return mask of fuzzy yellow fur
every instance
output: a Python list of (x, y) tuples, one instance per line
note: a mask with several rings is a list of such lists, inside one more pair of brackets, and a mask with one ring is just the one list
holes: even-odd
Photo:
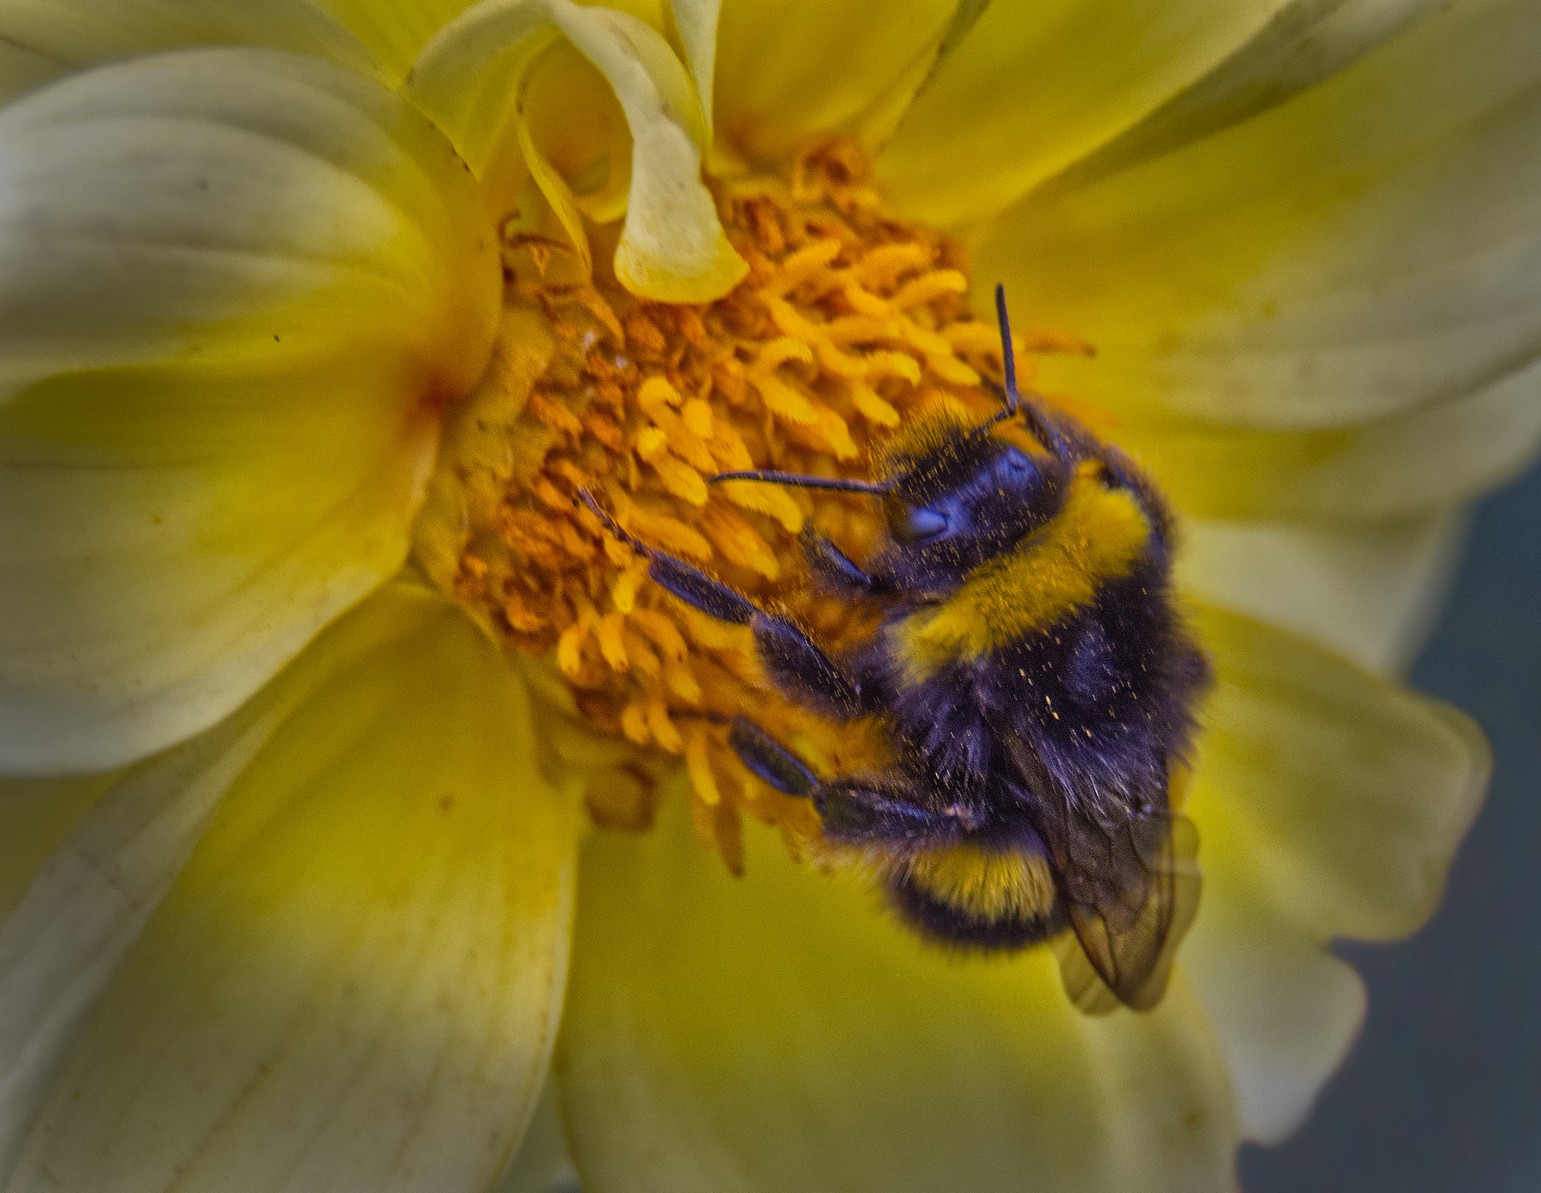
[(915, 612), (898, 625), (895, 639), (901, 664), (911, 682), (921, 682), (950, 661), (976, 659), (1049, 626), (1093, 601), (1104, 582), (1127, 575), (1142, 553), (1152, 528), (1132, 493), (1103, 485), (1096, 464), (1083, 464), (1074, 477), (1060, 514), (1024, 540), (1016, 551), (977, 567), (955, 594), (940, 605)]
[(996, 851), (960, 844), (906, 855), (897, 866), (909, 880), (944, 905), (983, 921), (1031, 920), (1048, 914), (1056, 898), (1054, 879), (1043, 857), (1019, 852)]

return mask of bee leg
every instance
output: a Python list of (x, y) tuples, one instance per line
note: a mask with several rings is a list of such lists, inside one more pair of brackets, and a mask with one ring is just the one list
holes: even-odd
[(732, 719), (728, 742), (747, 769), (776, 790), (792, 796), (811, 797), (820, 786), (818, 777), (795, 753), (777, 741), (761, 727), (741, 715)]
[(832, 838), (853, 843), (889, 843), (958, 836), (958, 827), (949, 816), (926, 807), (924, 795), (919, 786), (890, 775), (882, 778), (840, 779), (825, 785), (813, 797), (826, 833)]
[(761, 662), (774, 680), (787, 694), (800, 702), (810, 704), (831, 717), (842, 720), (862, 715), (869, 710), (859, 681), (833, 660), (797, 626), (786, 618), (759, 611), (750, 623)]
[(776, 790), (792, 796), (811, 798), (831, 835), (848, 840), (885, 841), (934, 834), (939, 821), (948, 822), (950, 810), (939, 813), (923, 806), (920, 790), (911, 782), (895, 775), (880, 779), (836, 779), (826, 783), (796, 754), (747, 717), (733, 717), (728, 742), (747, 769)]
[(649, 575), (659, 585), (684, 602), (722, 621), (750, 626), (760, 660), (773, 680), (794, 699), (811, 705), (840, 720), (860, 715), (865, 709), (860, 684), (789, 619), (762, 610), (738, 592), (693, 567), (662, 552), (650, 552)]
[(761, 660), (771, 677), (791, 696), (838, 719), (847, 719), (865, 712), (860, 683), (836, 663), (798, 627), (787, 618), (764, 611), (746, 597), (692, 565), (644, 543), (626, 531), (584, 489), (578, 496), (614, 535), (648, 560), (650, 578), (671, 594), (704, 613), (731, 624), (749, 625)]
[(853, 596), (875, 596), (886, 595), (892, 591), (892, 585), (882, 577), (869, 574), (861, 568), (827, 538), (806, 528), (800, 536), (800, 544), (811, 571), (819, 582), (829, 588)]
[(822, 820), (825, 832), (832, 838), (853, 843), (943, 842), (967, 838), (982, 826), (978, 810), (967, 805), (942, 801), (915, 780), (894, 771), (884, 775), (823, 780), (794, 752), (746, 717), (733, 717), (728, 741), (745, 767), (763, 781), (784, 794), (811, 799)]

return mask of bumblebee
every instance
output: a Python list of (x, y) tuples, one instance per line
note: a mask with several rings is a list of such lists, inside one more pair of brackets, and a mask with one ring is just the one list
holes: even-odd
[(846, 600), (876, 607), (877, 629), (853, 648), (829, 653), (788, 618), (764, 608), (702, 571), (627, 534), (586, 492), (580, 495), (610, 531), (648, 559), (650, 577), (680, 600), (717, 619), (750, 627), (765, 673), (789, 698), (839, 722), (871, 719), (891, 759), (872, 773), (824, 775), (746, 716), (733, 718), (728, 741), (749, 771), (781, 792), (812, 800), (830, 846), (868, 859), (901, 918), (926, 938), (975, 950), (1013, 950), (1048, 941), (1055, 949), (1068, 993), (1086, 1011), (1153, 1007), (1164, 994), (1173, 954), (1196, 909), (1200, 883), (1193, 826), (1173, 809), (1168, 785), (1186, 758), (1208, 669), (1175, 608), (1170, 587), (1173, 522), (1162, 498), (1129, 459), (1076, 422), (1026, 399), (1018, 389), (1003, 290), (996, 288), (1003, 357), (1002, 410), (979, 424), (945, 412), (923, 417), (882, 450), (873, 480), (827, 478), (764, 470), (720, 474), (713, 482), (757, 482), (864, 494), (882, 503), (887, 535), (860, 565), (825, 537), (806, 531), (802, 543), (815, 582)]

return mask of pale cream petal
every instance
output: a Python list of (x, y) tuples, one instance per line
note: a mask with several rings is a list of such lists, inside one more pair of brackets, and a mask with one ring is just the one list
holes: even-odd
[(7, 0), (0, 12), (0, 103), (52, 79), (104, 62), (167, 50), (216, 45), (261, 47), (315, 56), (370, 76), (380, 71), (373, 58), (348, 31), (307, 0), (264, 0), (260, 5), (247, 0)]
[(1105, 5), (1060, 0), (1051, 3), (990, 5), (976, 28), (934, 74), (884, 151), (878, 171), (889, 193), (903, 208), (937, 223), (952, 224), (991, 214), (1048, 178), (1070, 169), (1079, 175), (1107, 171), (1202, 137), (1276, 103), (1334, 73), (1440, 2), (1433, 0), (1186, 0), (1182, 3)]
[(1041, 383), (1123, 411), (1159, 405), (1222, 423), (1277, 428), (1340, 427), (1454, 401), (1528, 376), (1527, 401), (1535, 405), (1533, 363), (1541, 346), (1541, 93), (1541, 58), (1532, 52), (1536, 16), (1531, 0), (1477, 0), (1444, 7), (1331, 78), (1252, 118), (1147, 161), (1136, 155), (1123, 168), (1049, 183), (995, 220), (976, 247), (980, 283), (1004, 280), (1020, 322), (1070, 328), (1097, 348), (1097, 357), (1044, 360)]
[(105, 992), (37, 1118), (7, 1188), (141, 1193), (151, 1190), (485, 1190), (510, 1154), (539, 1096), (564, 981), (579, 822), (575, 800), (558, 794), (535, 769), (536, 730), (524, 681), (455, 608), (423, 589), (397, 584), (330, 629), (260, 700), (282, 711), (282, 721), (230, 786), (201, 839)]
[(636, 839), (600, 833), (586, 851), (568, 1008), (558, 1051), (558, 1071), (577, 1164), (587, 1193), (694, 1193), (1020, 1190), (1198, 1193), (1233, 1189), (1230, 1093), (1199, 1010), (1180, 981), (1149, 1015), (1084, 1016), (1070, 1008), (1048, 950), (991, 960), (960, 959), (923, 945), (880, 910), (872, 893), (790, 860), (780, 839), (765, 830), (749, 830), (747, 878), (736, 879), (694, 839), (680, 799), (674, 799), (653, 831)]
[(1197, 617), (1197, 627), (1214, 664), (1218, 683), (1203, 713), (1206, 726), (1185, 811), (1199, 827), (1205, 882), (1203, 904), (1181, 959), (1220, 1036), (1237, 1087), (1243, 1126), (1254, 1139), (1278, 1139), (1296, 1126), (1347, 1045), (1363, 1010), (1358, 980), (1326, 955), (1327, 942), (1334, 938), (1388, 939), (1414, 931), (1439, 901), (1448, 864), (1477, 810), (1488, 773), (1488, 755), (1479, 730), (1457, 712), (1394, 686), (1286, 633), (1209, 609)]
[(1284, 909), (1254, 891), (1245, 875), (1206, 861), (1206, 905), (1184, 945), (1184, 963), (1194, 989), (1226, 1051), (1244, 1134), (1255, 1141), (1274, 1144), (1289, 1136), (1306, 1120), (1319, 1092), (1351, 1046), (1365, 1015), (1366, 997), (1360, 978), (1350, 966), (1333, 956), (1320, 939), (1301, 929)]
[(1341, 526), (1187, 520), (1177, 571), (1180, 586), (1205, 600), (1301, 634), (1376, 672), (1395, 673), (1409, 665), (1445, 595), (1465, 538), (1466, 518), (1459, 513), (1443, 513), (1415, 520), (1382, 524)]
[(81, 771), (118, 765), (190, 736), (223, 717), (285, 663), (323, 625), (399, 569), (436, 445), (438, 404), (471, 385), (487, 357), (501, 288), (496, 246), (472, 181), (443, 138), (399, 100), (367, 81), (316, 61), (261, 51), (196, 50), (109, 66), (62, 81), (0, 111), (0, 504), (8, 513), (0, 534), (0, 768), (13, 772)]
[(635, 294), (664, 302), (703, 302), (722, 296), (745, 275), (747, 266), (725, 239), (711, 195), (701, 180), (702, 155), (707, 143), (706, 118), (692, 78), (663, 37), (645, 22), (626, 13), (578, 6), (567, 0), (484, 0), (439, 32), (414, 65), (408, 88), (417, 103), (450, 135), (473, 166), (481, 170), (491, 159), (531, 60), (531, 46), (558, 31), (606, 78), (624, 112), (631, 135), (631, 174), (626, 213), (613, 264), (617, 279)]

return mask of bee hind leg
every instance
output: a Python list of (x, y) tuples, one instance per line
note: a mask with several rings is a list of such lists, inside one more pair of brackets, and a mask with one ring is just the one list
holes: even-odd
[(821, 779), (800, 757), (747, 717), (733, 717), (728, 742), (745, 766), (757, 777), (784, 794), (811, 799), (831, 836), (851, 842), (909, 840), (919, 836), (954, 837), (967, 828), (947, 812), (938, 813), (926, 807), (917, 785), (898, 775)]
[(757, 724), (742, 716), (732, 718), (728, 741), (743, 764), (757, 777), (784, 794), (801, 797), (812, 797), (821, 785), (818, 776), (791, 750), (779, 742)]

